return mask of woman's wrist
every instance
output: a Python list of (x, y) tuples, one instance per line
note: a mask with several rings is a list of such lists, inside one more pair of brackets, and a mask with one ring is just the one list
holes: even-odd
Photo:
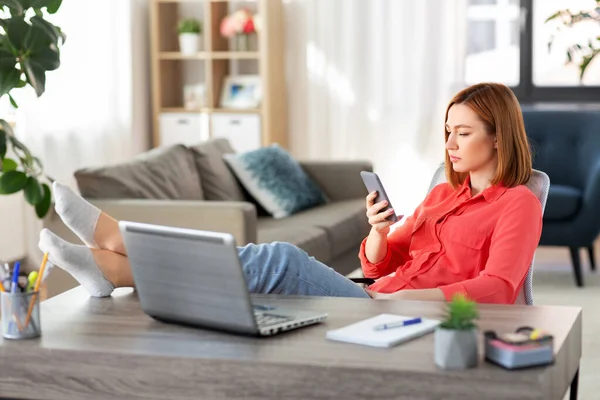
[(380, 262), (384, 259), (387, 252), (387, 235), (377, 231), (373, 228), (372, 228), (367, 239), (365, 246), (365, 254), (368, 261), (373, 264), (376, 264)]
[(387, 232), (385, 231), (380, 231), (375, 228), (376, 227), (371, 227), (371, 229), (369, 235), (370, 236), (379, 239), (383, 239), (387, 240), (387, 236), (389, 232), (389, 228), (388, 227)]

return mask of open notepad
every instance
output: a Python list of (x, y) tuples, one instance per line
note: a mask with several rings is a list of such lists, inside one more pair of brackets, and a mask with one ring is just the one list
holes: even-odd
[(439, 320), (423, 318), (421, 323), (412, 325), (377, 331), (374, 327), (381, 324), (395, 322), (415, 318), (391, 314), (382, 314), (339, 329), (328, 331), (326, 335), (327, 339), (378, 347), (391, 347), (398, 344), (431, 332), (440, 324)]

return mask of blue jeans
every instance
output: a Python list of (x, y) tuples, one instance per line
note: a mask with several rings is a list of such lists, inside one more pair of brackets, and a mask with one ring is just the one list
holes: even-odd
[(345, 297), (370, 298), (366, 291), (352, 281), (311, 257), (304, 251), (289, 243), (275, 242), (270, 244), (249, 244), (243, 247), (238, 247), (238, 252), (246, 279), (250, 293)]

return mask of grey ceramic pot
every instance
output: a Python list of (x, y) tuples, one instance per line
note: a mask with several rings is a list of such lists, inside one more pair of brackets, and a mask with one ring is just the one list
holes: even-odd
[(465, 369), (475, 367), (478, 361), (477, 332), (476, 329), (466, 331), (452, 330), (439, 328), (435, 330), (434, 345), (434, 354), (436, 366), (446, 369)]

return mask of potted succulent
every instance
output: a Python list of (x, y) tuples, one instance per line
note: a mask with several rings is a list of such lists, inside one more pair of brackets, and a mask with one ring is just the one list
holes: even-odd
[(180, 51), (183, 54), (189, 55), (197, 53), (199, 49), (200, 39), (202, 31), (202, 25), (200, 21), (194, 18), (187, 18), (180, 21), (177, 27), (179, 38)]
[(453, 297), (452, 301), (448, 303), (447, 316), (435, 331), (434, 342), (434, 351), (435, 363), (440, 367), (446, 369), (462, 369), (471, 368), (477, 365), (478, 358), (477, 335), (477, 330), (474, 322), (478, 317), (477, 306), (475, 302), (470, 300), (463, 294), (458, 294)]
[[(60, 64), (60, 47), (66, 38), (61, 29), (45, 19), (45, 15), (56, 13), (63, 0), (38, 0), (34, 1), (18, 0), (5, 0), (0, 2), (0, 66), (0, 98), (7, 95), (13, 107), (19, 108), (11, 94), (13, 90), (29, 86), (33, 88), (38, 98), (45, 92), (46, 72), (57, 69)], [(51, 192), (48, 183), (50, 179), (44, 174), (41, 161), (31, 153), (27, 146), (16, 137), (10, 123), (0, 118), (0, 195), (8, 195), (22, 191), (26, 201), (34, 207), (39, 218), (43, 218), (48, 213), (51, 202)]]

